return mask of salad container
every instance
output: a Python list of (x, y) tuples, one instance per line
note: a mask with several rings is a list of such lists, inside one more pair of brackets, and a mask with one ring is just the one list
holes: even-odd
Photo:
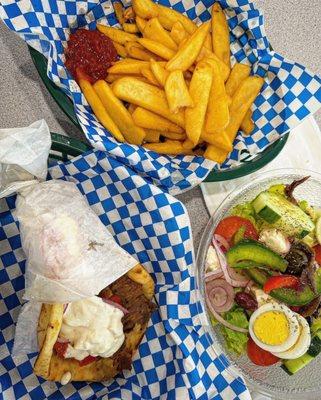
[(295, 198), (299, 200), (306, 200), (311, 206), (321, 207), (321, 174), (312, 171), (301, 169), (280, 169), (264, 173), (258, 178), (230, 193), (221, 204), (211, 218), (203, 234), (197, 254), (197, 281), (199, 290), (200, 302), (204, 310), (204, 316), (203, 325), (206, 330), (208, 339), (212, 344), (214, 351), (222, 359), (230, 373), (236, 376), (242, 376), (250, 389), (263, 394), (271, 396), (276, 399), (317, 399), (321, 389), (321, 356), (317, 356), (314, 360), (292, 376), (288, 375), (278, 364), (267, 367), (261, 367), (252, 363), (246, 355), (237, 356), (227, 349), (224, 338), (220, 331), (220, 324), (211, 325), (211, 315), (205, 303), (205, 263), (208, 249), (211, 243), (214, 231), (219, 222), (228, 215), (230, 210), (235, 206), (252, 200), (261, 192), (276, 184), (287, 184), (310, 175), (310, 178), (295, 189)]

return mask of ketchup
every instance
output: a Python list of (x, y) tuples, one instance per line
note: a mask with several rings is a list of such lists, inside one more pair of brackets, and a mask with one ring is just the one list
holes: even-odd
[(95, 83), (98, 79), (105, 79), (107, 75), (107, 69), (111, 66), (112, 62), (116, 61), (118, 56), (115, 48), (111, 39), (97, 30), (78, 29), (76, 32), (71, 34), (67, 43), (67, 47), (65, 51), (65, 65), (75, 79), (76, 77), (76, 68), (78, 68), (85, 73), (91, 79), (91, 83)]

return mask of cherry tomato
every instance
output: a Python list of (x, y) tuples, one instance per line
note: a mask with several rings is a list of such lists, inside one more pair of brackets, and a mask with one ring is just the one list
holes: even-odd
[(300, 284), (300, 280), (296, 276), (288, 275), (277, 275), (269, 278), (266, 282), (263, 287), (264, 292), (269, 294), (272, 290), (282, 288), (292, 288), (296, 289), (298, 288)]
[(83, 360), (79, 361), (79, 365), (82, 366), (88, 365), (89, 364), (93, 362), (98, 358), (90, 355), (86, 356)]
[(122, 305), (122, 300), (121, 300), (120, 296), (114, 294), (113, 296), (112, 294), (112, 296), (108, 298), (108, 300), (113, 301), (115, 303)]
[(319, 244), (313, 247), (313, 249), (315, 254), (315, 258), (318, 264), (321, 265), (321, 245)]
[(248, 220), (242, 217), (236, 216), (227, 217), (220, 221), (216, 228), (214, 233), (222, 236), (231, 244), (234, 235), (241, 227), (245, 227), (244, 238), (250, 238), (256, 240), (258, 239), (258, 234), (253, 224)]
[(68, 346), (68, 342), (59, 342), (57, 341), (54, 345), (54, 349), (59, 357), (64, 358), (65, 356), (66, 351)]
[(269, 352), (260, 348), (250, 337), (247, 344), (247, 353), (250, 360), (255, 364), (261, 366), (269, 366), (274, 364), (279, 361), (279, 358), (275, 356)]

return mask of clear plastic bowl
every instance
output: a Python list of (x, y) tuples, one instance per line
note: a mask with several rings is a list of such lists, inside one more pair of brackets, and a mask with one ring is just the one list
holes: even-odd
[(213, 328), (210, 323), (210, 315), (205, 303), (204, 285), (205, 261), (208, 248), (210, 244), (214, 230), (219, 221), (226, 216), (231, 208), (236, 205), (251, 200), (262, 191), (274, 184), (281, 183), (288, 183), (309, 175), (310, 179), (295, 189), (295, 198), (307, 200), (313, 206), (321, 207), (321, 174), (312, 171), (299, 169), (280, 169), (265, 173), (256, 179), (230, 193), (218, 208), (210, 220), (203, 234), (197, 254), (197, 277), (200, 299), (204, 312), (202, 314), (203, 324), (207, 332), (209, 341), (213, 343), (214, 352), (219, 356), (231, 374), (235, 377), (242, 376), (250, 389), (277, 399), (285, 399), (289, 400), (296, 399), (321, 399), (321, 355), (316, 357), (312, 362), (296, 374), (290, 376), (278, 365), (267, 367), (259, 367), (250, 362), (246, 355), (237, 357), (226, 348), (219, 326)]

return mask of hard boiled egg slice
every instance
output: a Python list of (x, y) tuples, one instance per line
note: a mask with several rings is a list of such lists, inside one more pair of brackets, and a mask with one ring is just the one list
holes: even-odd
[(273, 352), (274, 355), (280, 358), (285, 359), (294, 359), (298, 358), (307, 352), (311, 342), (311, 337), (310, 328), (308, 323), (305, 318), (298, 314), (295, 314), (299, 322), (300, 326), (300, 334), (298, 339), (296, 343), (289, 349), (285, 351), (281, 352)]
[(287, 307), (283, 305), (274, 303), (267, 303), (258, 308), (252, 315), (249, 322), (249, 331), (250, 335), (256, 344), (263, 349), (273, 353), (276, 352), (282, 352), (291, 348), (297, 341), (300, 334), (300, 325), (294, 313)]

